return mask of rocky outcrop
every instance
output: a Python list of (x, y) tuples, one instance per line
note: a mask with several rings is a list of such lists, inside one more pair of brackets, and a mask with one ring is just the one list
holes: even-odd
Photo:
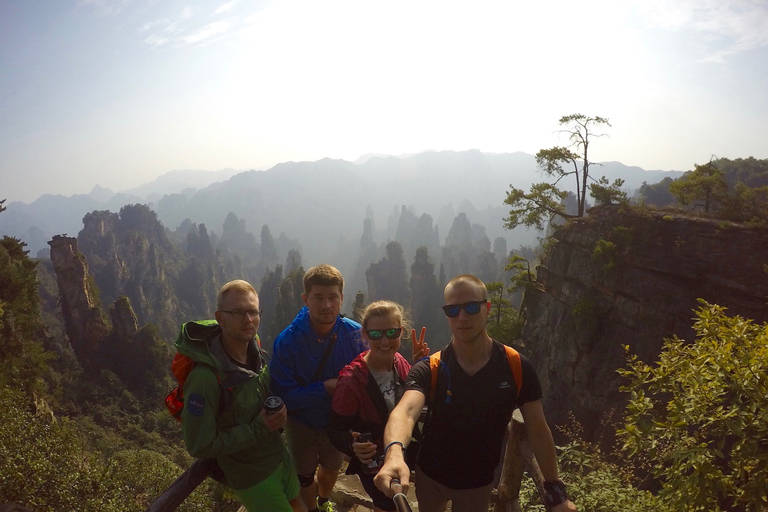
[(91, 267), (92, 272), (106, 304), (118, 300), (122, 296), (128, 297), (140, 324), (153, 323), (159, 327), (167, 339), (172, 339), (182, 318), (186, 318), (181, 311), (173, 283), (181, 265), (179, 255), (153, 212), (144, 205), (133, 205), (122, 208), (119, 214), (106, 211), (95, 211), (87, 214), (83, 219), (83, 228), (78, 235), (78, 242)]
[(64, 236), (58, 236), (50, 241), (52, 262), (58, 282), (62, 312), (68, 337), (79, 363), (83, 366), (112, 372), (120, 379), (127, 389), (142, 398), (157, 398), (167, 391), (168, 362), (171, 358), (170, 348), (159, 335), (155, 326), (147, 325), (139, 330), (139, 321), (127, 296), (121, 296), (109, 306), (110, 326), (95, 296), (97, 292), (96, 287), (92, 285), (85, 256), (79, 252), (76, 239)]
[(77, 357), (81, 362), (91, 359), (98, 351), (98, 345), (107, 333), (108, 328), (91, 286), (87, 262), (83, 256), (78, 250), (76, 238), (57, 235), (49, 243), (51, 250), (51, 259), (56, 275), (60, 294), (61, 306), (68, 338)]
[(139, 332), (139, 324), (138, 319), (131, 306), (129, 299), (125, 296), (121, 296), (111, 305), (109, 311), (114, 333), (117, 339), (121, 341), (126, 341), (131, 339)]
[(553, 232), (550, 246), (538, 269), (536, 286), (526, 292), (522, 306), (526, 319), (522, 334), (523, 352), (533, 360), (538, 369), (544, 391), (544, 405), (549, 421), (560, 424), (567, 423), (569, 410), (583, 424), (585, 435), (594, 439), (602, 433), (601, 424), (620, 417), (627, 398), (618, 390), (624, 382), (615, 370), (626, 364), (627, 349), (648, 363), (657, 360), (664, 338), (675, 335), (688, 341), (693, 341), (692, 319), (701, 299), (726, 307), (729, 313), (762, 322), (768, 321), (766, 302), (768, 295), (768, 229), (662, 212), (627, 211), (617, 207), (592, 208), (586, 218), (571, 221)]

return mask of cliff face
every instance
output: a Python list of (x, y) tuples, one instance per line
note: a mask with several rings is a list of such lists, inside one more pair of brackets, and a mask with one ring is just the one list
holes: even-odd
[(171, 358), (170, 348), (162, 339), (154, 326), (148, 325), (140, 330), (138, 319), (132, 308), (128, 297), (122, 296), (109, 306), (110, 325), (94, 294), (85, 256), (79, 252), (77, 239), (65, 236), (56, 236), (48, 243), (51, 247), (51, 259), (56, 275), (66, 332), (79, 363), (84, 366), (113, 372), (129, 390), (141, 397), (159, 397), (168, 387), (168, 363)]
[(727, 307), (729, 313), (762, 322), (768, 321), (766, 302), (768, 295), (768, 229), (749, 227), (708, 219), (699, 219), (659, 212), (647, 213), (628, 212), (616, 207), (593, 208), (586, 218), (572, 221), (554, 231), (552, 244), (538, 269), (538, 286), (526, 292), (522, 307), (527, 319), (522, 334), (525, 354), (533, 360), (538, 369), (544, 391), (544, 404), (548, 420), (558, 424), (567, 423), (569, 410), (583, 424), (586, 437), (599, 435), (601, 422), (608, 421), (613, 409), (615, 420), (620, 418), (627, 398), (618, 389), (624, 383), (615, 370), (626, 365), (625, 345), (647, 363), (656, 360), (665, 337), (677, 336), (693, 342), (692, 317), (699, 298)]
[(58, 286), (60, 291), (61, 306), (68, 338), (76, 355), (81, 362), (90, 359), (97, 353), (100, 342), (107, 333), (108, 328), (92, 291), (89, 279), (88, 265), (82, 254), (78, 250), (76, 238), (61, 236), (55, 236), (49, 243), (51, 250), (51, 260), (56, 273)]
[(180, 265), (178, 255), (156, 217), (145, 205), (123, 207), (120, 214), (103, 211), (88, 213), (83, 220), (83, 228), (78, 235), (78, 242), (91, 267), (92, 273), (105, 303), (111, 303), (123, 295), (128, 297), (140, 323), (154, 323), (170, 338), (178, 328), (179, 318), (183, 316), (179, 308), (179, 299), (174, 296), (172, 278), (167, 271), (177, 272)]

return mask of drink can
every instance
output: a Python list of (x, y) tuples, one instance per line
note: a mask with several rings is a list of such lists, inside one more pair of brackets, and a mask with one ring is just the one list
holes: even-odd
[(276, 412), (282, 408), (284, 404), (283, 400), (279, 397), (274, 395), (267, 398), (264, 403), (264, 408), (268, 413), (272, 413)]

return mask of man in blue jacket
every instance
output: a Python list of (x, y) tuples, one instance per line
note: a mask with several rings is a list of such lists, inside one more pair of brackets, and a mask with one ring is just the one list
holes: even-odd
[(294, 458), (301, 488), (301, 495), (309, 511), (333, 512), (333, 506), (329, 498), (343, 461), (343, 454), (332, 445), (326, 434), (332, 399), (339, 371), (365, 349), (361, 337), (360, 324), (340, 315), (343, 298), (343, 276), (334, 266), (322, 264), (308, 270), (303, 277), (304, 293), (302, 297), (305, 305), (292, 322), (275, 340), (270, 368), (272, 391), (283, 399), (287, 407), (289, 416), (286, 431)]

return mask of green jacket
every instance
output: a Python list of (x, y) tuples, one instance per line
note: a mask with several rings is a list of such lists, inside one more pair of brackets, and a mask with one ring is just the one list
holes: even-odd
[(195, 458), (215, 458), (223, 471), (227, 484), (234, 489), (248, 488), (262, 481), (275, 470), (287, 452), (279, 431), (270, 432), (259, 415), (265, 400), (270, 395), (269, 386), (270, 378), (265, 356), (254, 340), (248, 347), (249, 356), (257, 357), (262, 362), (260, 371), (255, 373), (240, 367), (232, 362), (226, 353), (220, 341), (220, 328), (214, 320), (184, 323), (175, 344), (178, 352), (193, 359), (196, 364), (183, 386), (184, 406), (181, 417), (184, 442), (189, 453)]

